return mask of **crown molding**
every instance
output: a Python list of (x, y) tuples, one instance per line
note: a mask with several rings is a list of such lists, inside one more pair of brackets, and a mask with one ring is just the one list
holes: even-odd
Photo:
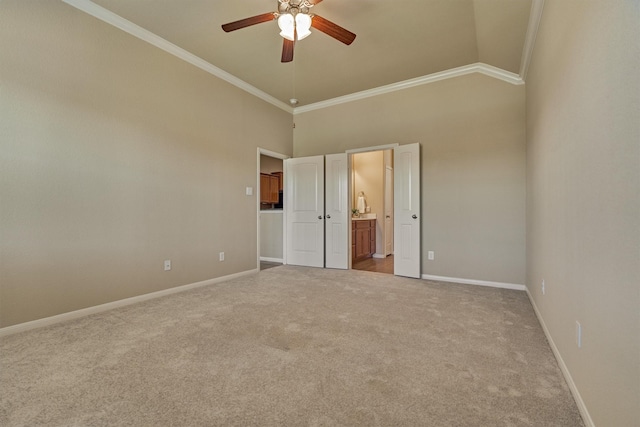
[(482, 63), (475, 63), (468, 65), (459, 67), (391, 84), (343, 96), (295, 108), (292, 113), (298, 114), (367, 98), (418, 86), (436, 82), (475, 73), (479, 73), (516, 85), (522, 85), (524, 82), (519, 75)]
[(98, 19), (132, 35), (181, 59), (261, 99), (289, 113), (293, 113), (293, 108), (287, 104), (266, 93), (255, 87), (178, 46), (145, 29), (96, 4), (89, 0), (62, 0), (63, 2), (80, 10)]
[(531, 8), (523, 52), (521, 60), (519, 75), (523, 82), (525, 81), (530, 63), (541, 18), (544, 4), (544, 0), (532, 0)]
[(480, 62), (443, 71), (351, 94), (294, 108), (257, 88), (178, 46), (143, 28), (96, 4), (89, 0), (61, 0), (65, 3), (169, 53), (283, 110), (294, 115), (384, 94), (474, 73), (479, 73), (516, 85), (523, 84), (529, 65), (543, 8), (544, 0), (532, 0), (531, 12), (525, 40), (525, 45), (521, 62), (520, 74), (517, 74)]

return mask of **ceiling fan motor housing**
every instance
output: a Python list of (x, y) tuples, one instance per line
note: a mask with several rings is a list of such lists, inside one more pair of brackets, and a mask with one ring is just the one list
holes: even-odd
[(284, 14), (288, 13), (294, 16), (299, 13), (308, 14), (309, 12), (309, 8), (313, 6), (313, 4), (306, 0), (278, 0), (278, 14)]

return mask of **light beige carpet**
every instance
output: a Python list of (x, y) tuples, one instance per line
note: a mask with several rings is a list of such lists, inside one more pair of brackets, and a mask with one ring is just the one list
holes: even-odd
[(281, 426), (583, 426), (581, 418), (529, 302), (525, 292), (407, 279), (369, 272), (329, 270), (282, 266), (243, 278), (158, 299), (45, 328), (5, 337), (0, 344), (0, 426), (84, 426), (107, 425), (148, 426)]

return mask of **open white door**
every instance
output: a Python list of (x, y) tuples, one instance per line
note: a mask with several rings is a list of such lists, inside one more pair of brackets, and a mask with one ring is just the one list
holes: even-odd
[(325, 201), (326, 219), (325, 223), (326, 231), (326, 252), (325, 259), (327, 268), (348, 269), (349, 253), (348, 248), (349, 242), (348, 238), (349, 234), (348, 225), (349, 218), (348, 197), (348, 157), (346, 153), (326, 156), (325, 187)]
[(295, 158), (285, 160), (285, 190), (286, 220), (286, 264), (315, 267), (324, 267), (324, 156), (313, 156), (315, 157)]
[(419, 143), (394, 147), (394, 274), (407, 277), (420, 278), (421, 263), (420, 248), (421, 229), (420, 224), (420, 172)]

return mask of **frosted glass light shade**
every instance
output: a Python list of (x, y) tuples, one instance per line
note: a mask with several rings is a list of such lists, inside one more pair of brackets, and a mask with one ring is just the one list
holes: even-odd
[(289, 14), (281, 14), (278, 19), (278, 25), (281, 30), (280, 35), (285, 38), (289, 40), (294, 41), (294, 37), (295, 21), (293, 15)]
[(297, 40), (301, 40), (305, 38), (312, 33), (310, 31), (311, 22), (311, 18), (308, 14), (298, 13), (295, 18), (296, 24)]

